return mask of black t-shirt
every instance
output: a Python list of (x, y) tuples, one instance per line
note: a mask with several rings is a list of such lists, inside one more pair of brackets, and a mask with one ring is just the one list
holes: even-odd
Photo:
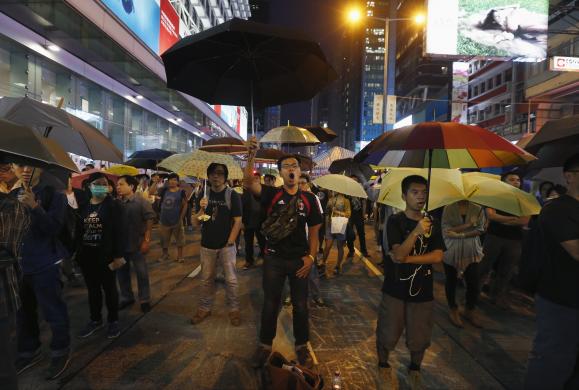
[[(428, 264), (417, 265), (415, 264), (395, 264), (388, 255), (385, 262), (385, 270), (384, 281), (382, 291), (393, 297), (409, 302), (425, 302), (433, 300), (433, 276), (432, 266)], [(407, 217), (403, 211), (390, 217), (387, 223), (387, 234), (389, 249), (398, 244), (402, 244), (416, 226), (418, 222)], [(414, 249), (409, 255), (419, 255), (438, 250), (445, 250), (444, 242), (442, 237), (440, 224), (436, 219), (433, 224), (431, 236), (429, 237), (420, 236), (416, 241)]]
[(82, 241), (83, 245), (88, 246), (99, 247), (104, 244), (104, 234), (105, 224), (110, 223), (107, 219), (108, 213), (106, 209), (108, 206), (108, 202), (103, 201), (102, 203), (96, 204), (89, 203), (83, 210), (82, 216), (83, 224), (83, 232)]
[(363, 203), (361, 203), (366, 201), (362, 199), (355, 197), (349, 197), (351, 196), (347, 197), (350, 201), (351, 209), (351, 215), (350, 220), (353, 222), (358, 222), (363, 220), (363, 214), (362, 216), (363, 207)]
[(267, 211), (278, 192), (283, 191), (283, 193), (273, 206), (272, 211), (290, 202), (293, 196), (301, 196), (297, 201), (298, 213), (298, 221), (297, 228), (289, 235), (276, 244), (267, 243), (267, 251), (273, 255), (286, 259), (299, 259), (309, 253), (309, 243), (306, 232), (306, 223), (309, 227), (318, 225), (322, 223), (322, 214), (317, 200), (314, 194), (307, 192), (298, 191), (297, 195), (290, 195), (282, 188), (277, 188), (262, 186), (260, 201), (263, 208)]
[[(487, 231), (488, 234), (491, 234), (501, 238), (513, 240), (522, 240), (522, 226), (516, 226), (508, 225), (493, 221), (490, 221)], [(495, 210), (497, 214), (505, 216), (515, 216), (513, 215), (499, 210)]]
[[(222, 192), (214, 192), (209, 189), (209, 201), (205, 213), (212, 218), (207, 221), (202, 223), (202, 235), (201, 246), (210, 249), (219, 249), (225, 246), (229, 237), (233, 223), (232, 218), (242, 216), (242, 209), (241, 198), (239, 194), (233, 190), (224, 189)], [(226, 197), (226, 191), (231, 191), (231, 209), (227, 208)]]
[(562, 247), (561, 242), (579, 239), (579, 201), (566, 195), (553, 200), (544, 206), (539, 217), (539, 222), (545, 239), (546, 251), (548, 257), (543, 264), (538, 290), (539, 295), (555, 303), (579, 310), (579, 262), (573, 259), (569, 253)]

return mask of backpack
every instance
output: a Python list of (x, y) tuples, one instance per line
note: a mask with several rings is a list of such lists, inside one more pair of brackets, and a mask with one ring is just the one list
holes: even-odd
[(519, 272), (516, 278), (516, 282), (519, 287), (529, 293), (534, 294), (537, 290), (545, 262), (549, 257), (548, 251), (546, 250), (544, 233), (540, 224), (539, 218), (537, 218), (530, 224), (530, 228), (523, 239), (522, 246), (521, 259), (519, 267)]
[(284, 190), (280, 188), (273, 198), (267, 210), (267, 216), (265, 220), (262, 224), (261, 231), (262, 235), (267, 239), (269, 243), (274, 244), (279, 242), (290, 235), (297, 227), (299, 217), (297, 203), (298, 198), (302, 200), (306, 207), (307, 215), (310, 215), (311, 206), (305, 195), (299, 190), (295, 197), (294, 195), (290, 202), (274, 211), (273, 209), (275, 205), (283, 196)]
[(262, 376), (263, 388), (270, 390), (318, 390), (323, 389), (324, 385), (323, 377), (319, 374), (294, 362), (289, 362), (284, 356), (277, 352), (273, 352), (269, 358), (262, 372)]

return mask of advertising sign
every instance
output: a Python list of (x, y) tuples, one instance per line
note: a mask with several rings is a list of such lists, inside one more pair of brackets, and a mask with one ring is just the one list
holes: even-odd
[(428, 0), (428, 7), (426, 41), (426, 53), (435, 56), (439, 56), (459, 58), (512, 58), (523, 61), (541, 61), (546, 58), (547, 46), (548, 14), (549, 0), (494, 0), (490, 3), (478, 0)]
[(142, 41), (155, 53), (159, 53), (159, 36), (160, 28), (159, 24), (160, 18), (160, 9), (159, 0), (101, 0), (104, 5), (112, 12)]
[(159, 46), (159, 50), (158, 54), (162, 54), (180, 39), (179, 31), (180, 27), (180, 20), (178, 15), (169, 0), (161, 0), (160, 13), (160, 25)]
[(376, 94), (374, 95), (373, 106), (373, 124), (382, 124), (383, 122), (383, 95)]
[(246, 109), (243, 107), (236, 106), (216, 105), (210, 105), (217, 114), (233, 129), (243, 138), (247, 139), (248, 121), (248, 115)]
[(468, 92), (468, 72), (469, 64), (465, 62), (453, 62), (453, 76), (452, 99), (452, 113), (451, 122), (467, 123)]
[(550, 70), (555, 71), (579, 72), (579, 57), (564, 57), (556, 56), (551, 58), (550, 65)]
[(386, 117), (386, 124), (392, 124), (396, 123), (396, 96), (394, 95), (389, 95), (387, 96)]

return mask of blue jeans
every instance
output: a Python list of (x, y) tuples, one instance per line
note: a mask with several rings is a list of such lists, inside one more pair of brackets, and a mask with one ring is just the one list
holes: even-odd
[(202, 291), (200, 301), (200, 308), (206, 311), (210, 311), (212, 307), (215, 293), (215, 280), (217, 265), (218, 261), (222, 264), (225, 275), (226, 287), (226, 295), (227, 301), (230, 307), (230, 311), (239, 311), (238, 284), (236, 273), (236, 250), (235, 246), (229, 246), (219, 249), (210, 249), (202, 247), (200, 252), (201, 266), (201, 275)]
[(134, 297), (131, 280), (131, 263), (133, 266), (137, 277), (138, 293), (140, 303), (145, 303), (150, 301), (150, 288), (148, 270), (146, 260), (141, 252), (137, 251), (132, 253), (125, 253), (126, 264), (116, 271), (120, 290), (120, 301), (123, 302), (134, 301)]
[(579, 354), (579, 309), (575, 309), (556, 304), (536, 294), (535, 304), (536, 308), (536, 321), (537, 331), (529, 358), (524, 389), (578, 389), (572, 383), (576, 385), (579, 374), (573, 374)]
[(37, 310), (39, 306), (44, 318), (51, 328), (52, 338), (50, 345), (51, 353), (53, 357), (63, 356), (69, 354), (70, 343), (69, 320), (67, 306), (63, 299), (62, 283), (60, 277), (60, 265), (56, 264), (38, 273), (25, 275), (24, 274), (20, 293), (22, 302), (22, 307), (18, 314), (18, 352), (21, 357), (28, 357), (33, 356), (36, 350), (40, 347), (41, 343), (39, 338), (40, 334)]

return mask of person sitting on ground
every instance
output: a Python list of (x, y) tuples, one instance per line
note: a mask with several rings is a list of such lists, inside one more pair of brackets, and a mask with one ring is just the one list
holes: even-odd
[(444, 245), (440, 225), (421, 213), (427, 198), (427, 180), (420, 176), (412, 175), (402, 180), (402, 196), (406, 204), (405, 211), (389, 217), (386, 229), (389, 248), (389, 255), (385, 261), (384, 283), (382, 289), (383, 295), (379, 308), (376, 339), (380, 377), (387, 388), (398, 389), (396, 371), (390, 365), (389, 358), (405, 328), (406, 344), (410, 352), (409, 381), (411, 390), (421, 388), (421, 364), (426, 350), (430, 345), (433, 322), (433, 273), (432, 264), (440, 263), (443, 259)]

